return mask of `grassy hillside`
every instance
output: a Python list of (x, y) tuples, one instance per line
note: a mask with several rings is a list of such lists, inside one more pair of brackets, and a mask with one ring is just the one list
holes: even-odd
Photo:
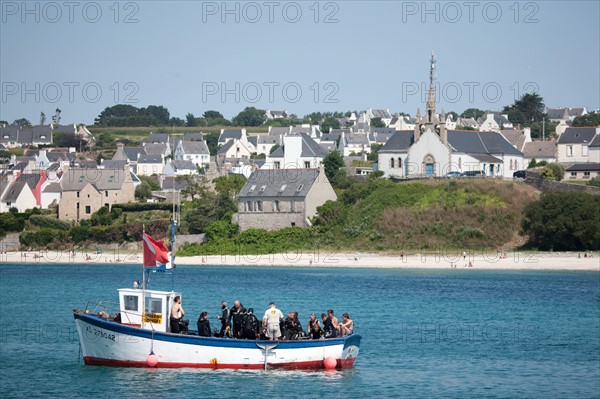
[(375, 251), (414, 251), (455, 250), (467, 248), (493, 249), (506, 246), (513, 246), (519, 239), (519, 233), (525, 206), (538, 198), (538, 193), (528, 186), (511, 182), (484, 180), (463, 180), (396, 183), (382, 179), (375, 179), (365, 183), (355, 182), (345, 189), (339, 191), (338, 200), (321, 206), (313, 227), (305, 229), (289, 228), (274, 232), (253, 229), (237, 234), (236, 227), (225, 220), (214, 223), (207, 229), (208, 243), (202, 246), (190, 246), (181, 250), (181, 255), (235, 253), (248, 254), (270, 253), (301, 249), (328, 248), (340, 250)]

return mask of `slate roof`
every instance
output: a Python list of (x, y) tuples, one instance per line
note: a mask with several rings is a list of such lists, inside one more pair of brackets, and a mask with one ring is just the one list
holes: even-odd
[(38, 173), (23, 173), (15, 180), (18, 181), (22, 181), (26, 182), (31, 189), (35, 188), (38, 184), (42, 176)]
[(335, 151), (337, 148), (336, 144), (334, 143), (324, 143), (322, 142), (319, 144), (327, 153)]
[(180, 142), (180, 144), (184, 150), (185, 154), (198, 154), (209, 155), (209, 151), (205, 141), (185, 141), (185, 140)]
[(54, 132), (65, 133), (69, 133), (73, 134), (77, 133), (77, 130), (74, 124), (69, 124), (71, 125), (52, 125), (53, 129)]
[(121, 189), (125, 180), (130, 175), (122, 169), (98, 169), (76, 168), (71, 168), (63, 174), (60, 183), (63, 191), (79, 191), (88, 184), (92, 184), (97, 190), (117, 190)]
[(500, 126), (508, 124), (512, 124), (508, 119), (498, 112), (495, 112), (487, 111), (476, 121), (480, 124), (482, 124), (486, 120), (488, 115), (492, 113), (494, 121)]
[(203, 139), (203, 133), (199, 132), (201, 133), (184, 133), (183, 137), (183, 141), (202, 141)]
[(557, 152), (557, 141), (534, 141), (532, 142), (528, 142), (524, 144), (523, 152), (525, 158), (534, 158), (538, 159), (545, 158), (556, 158)]
[(369, 146), (369, 142), (368, 138), (367, 133), (352, 133), (354, 134), (349, 134), (344, 136), (347, 145), (362, 145)]
[(584, 111), (584, 108), (569, 108), (568, 111), (569, 116), (573, 117), (577, 117), (582, 115)]
[(0, 127), (0, 142), (17, 142), (18, 138), (19, 126), (17, 125), (8, 125), (4, 127)]
[(325, 157), (329, 154), (313, 139), (309, 135), (305, 133), (301, 133), (300, 135), (302, 138), (302, 146), (301, 157)]
[(290, 127), (271, 127), (271, 128), (269, 131), (269, 135), (282, 135), (286, 134), (290, 132)]
[(175, 170), (197, 170), (196, 165), (192, 162), (188, 160), (170, 160), (171, 164)]
[(566, 168), (566, 171), (600, 171), (600, 163), (576, 163)]
[(392, 117), (388, 110), (382, 109), (372, 109), (371, 112), (372, 113), (374, 117), (386, 118), (390, 118)]
[[(2, 197), (1, 202), (9, 202), (13, 203), (16, 202), (23, 189), (27, 186), (27, 181), (14, 181), (11, 185), (6, 191)], [(26, 188), (29, 189), (29, 187)]]
[(318, 169), (258, 169), (252, 173), (240, 191), (238, 197), (240, 201), (252, 198), (269, 198), (273, 199), (282, 198), (305, 198), (314, 183), (318, 177), (320, 172)]
[(241, 139), (242, 135), (242, 130), (240, 129), (225, 129), (221, 134), (218, 141), (219, 143), (223, 143), (228, 140), (231, 139)]
[[(139, 153), (140, 154), (144, 154), (145, 152), (144, 148), (142, 147), (124, 147), (123, 150), (128, 161), (137, 161)], [(112, 159), (115, 159), (114, 155)], [(116, 160), (122, 160), (120, 159), (116, 158), (118, 159)]]
[[(497, 154), (522, 155), (522, 153), (516, 149), (500, 134), (495, 132), (462, 131), (454, 130), (448, 130), (448, 143), (458, 152), (463, 152), (469, 154)], [(414, 131), (397, 131), (379, 151), (384, 153), (389, 152), (405, 152), (413, 144), (414, 136)]]
[(283, 158), (284, 156), (284, 146), (281, 146), (279, 147), (269, 155), (269, 158)]
[(510, 129), (508, 130), (501, 130), (500, 133), (505, 137), (508, 142), (516, 148), (520, 150), (522, 150), (525, 143), (525, 134), (521, 131), (519, 131), (514, 129)]
[(152, 155), (144, 154), (139, 156), (138, 160), (138, 164), (150, 164), (163, 163), (163, 159), (161, 155)]
[(413, 143), (413, 139), (414, 133), (412, 130), (405, 130), (403, 131), (397, 131), (386, 143), (379, 151), (379, 153), (394, 152), (406, 152)]
[(561, 134), (558, 140), (558, 144), (576, 144), (591, 143), (594, 139), (596, 135), (596, 127), (569, 127)]
[(468, 154), (472, 157), (480, 161), (480, 162), (495, 163), (503, 163), (503, 161), (491, 155), (487, 154)]
[(335, 142), (336, 141), (341, 137), (341, 133), (325, 133), (327, 134), (323, 134), (321, 138), (321, 142), (327, 141), (331, 141)]
[(222, 146), (218, 151), (218, 154), (224, 154), (233, 146), (234, 142), (234, 140), (230, 140)]
[(127, 164), (127, 160), (104, 160), (104, 158), (101, 162), (101, 166), (106, 169), (121, 169), (123, 170)]
[(159, 133), (151, 133), (150, 135), (147, 143), (168, 143), (169, 141), (169, 134)]
[(257, 136), (257, 144), (279, 144), (281, 141), (281, 135), (271, 133), (270, 134)]
[(248, 137), (248, 142), (250, 143), (256, 147), (258, 144), (258, 137), (256, 136), (252, 136)]
[(53, 171), (51, 172), (58, 171), (60, 168), (60, 164), (56, 162), (52, 162), (47, 169), (47, 171)]
[(61, 187), (60, 183), (56, 182), (55, 182), (48, 184), (43, 190), (43, 192), (50, 193), (60, 193), (61, 191)]
[(569, 114), (567, 109), (565, 108), (548, 108), (546, 114), (547, 112), (547, 117), (550, 119), (568, 119)]
[(184, 190), (189, 186), (189, 182), (188, 179), (184, 179), (176, 177), (165, 177), (162, 179), (162, 183), (161, 188), (164, 190)]
[(371, 131), (371, 133), (384, 134), (393, 134), (397, 131), (393, 128), (372, 128)]
[(165, 154), (167, 151), (167, 143), (147, 143), (144, 147), (146, 154), (151, 155), (156, 155)]
[(369, 135), (370, 141), (380, 144), (384, 144), (395, 134), (395, 130), (393, 128), (393, 133), (381, 133), (373, 134)]
[(588, 147), (600, 147), (600, 134), (597, 134), (590, 144), (589, 143)]

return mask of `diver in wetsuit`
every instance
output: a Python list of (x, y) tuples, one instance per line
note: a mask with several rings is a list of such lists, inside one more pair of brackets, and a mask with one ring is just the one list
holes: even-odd
[(222, 310), (222, 315), (220, 316), (216, 315), (217, 319), (221, 321), (221, 329), (219, 333), (218, 334), (219, 337), (225, 337), (226, 332), (228, 327), (229, 319), (229, 311), (227, 307), (227, 302), (223, 301), (222, 301), (220, 305), (220, 307)]
[(210, 337), (212, 335), (210, 325), (210, 323), (208, 319), (208, 312), (202, 312), (197, 322), (198, 334), (200, 336), (206, 337)]
[(323, 326), (324, 336), (326, 338), (335, 338), (337, 334), (336, 330), (331, 319), (326, 313), (322, 313), (321, 318), (323, 322)]
[(233, 338), (242, 338), (241, 333), (243, 322), (243, 318), (246, 310), (240, 302), (236, 300), (233, 307), (230, 309), (229, 316), (229, 322), (232, 328), (233, 335), (232, 333)]

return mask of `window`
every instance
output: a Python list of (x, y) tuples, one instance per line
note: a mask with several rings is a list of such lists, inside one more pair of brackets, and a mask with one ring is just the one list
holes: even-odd
[(459, 157), (458, 162), (458, 168), (461, 169), (462, 169), (462, 159), (463, 158)]
[(279, 169), (281, 168), (280, 163), (281, 162), (278, 161), (274, 162), (274, 167), (275, 169)]
[(296, 225), (296, 223), (295, 222), (291, 222), (291, 227), (295, 227)]
[(138, 301), (139, 297), (138, 296), (130, 295), (125, 295), (124, 298), (124, 308), (125, 310), (134, 311), (138, 311)]
[(109, 182), (111, 182), (111, 184), (114, 180), (114, 176), (109, 176), (108, 181)]
[(398, 168), (402, 168), (402, 161), (400, 157), (398, 159)]
[(567, 155), (568, 157), (572, 157), (573, 155), (573, 147), (574, 146), (571, 145), (567, 146), (566, 151), (567, 151)]
[(105, 197), (108, 197), (109, 193), (108, 194), (108, 190), (105, 190)]
[(572, 172), (574, 171), (570, 172), (570, 176), (573, 178), (576, 178), (577, 176), (577, 172)]
[(395, 168), (395, 162), (394, 158), (391, 158), (390, 161), (390, 166), (391, 168)]
[(145, 313), (162, 313), (162, 299), (160, 298), (156, 298), (146, 297), (145, 304)]
[(510, 163), (510, 170), (514, 170), (513, 167), (513, 161), (511, 158)]
[(583, 145), (582, 148), (582, 156), (588, 156), (588, 147), (587, 145)]
[(79, 182), (83, 182), (84, 180), (84, 176), (80, 176), (79, 178)]
[(295, 210), (295, 202), (293, 199), (291, 202), (291, 207), (290, 207), (292, 212), (296, 211)]
[(263, 192), (265, 191), (266, 187), (266, 185), (262, 185), (264, 186), (261, 186), (260, 191)]
[(297, 190), (298, 192), (302, 190), (303, 186), (303, 184), (300, 184), (297, 188)]
[(253, 210), (253, 202), (251, 201), (247, 201), (246, 204), (246, 211), (248, 212), (252, 212)]
[(12, 203), (9, 201), (6, 203), (8, 208), (9, 207), (10, 207)]
[(304, 167), (308, 169), (309, 167), (310, 169), (310, 163), (309, 161), (305, 161), (304, 163)]
[(256, 209), (257, 211), (262, 212), (263, 210), (263, 205), (262, 201), (257, 201), (256, 204)]
[(280, 202), (277, 200), (275, 200), (273, 204), (273, 207), (274, 211), (279, 212), (280, 210)]
[(249, 190), (249, 192), (253, 192), (255, 190), (256, 186), (257, 185), (252, 185)]
[(583, 174), (584, 178), (588, 179), (586, 178), (590, 178), (590, 171), (584, 171), (585, 172)]
[(279, 192), (283, 192), (287, 186), (286, 184), (283, 184), (280, 189)]
[(80, 192), (78, 191), (76, 194), (78, 199), (80, 196)]
[(87, 205), (89, 206), (85, 206), (85, 213), (87, 214), (91, 214), (91, 206)]

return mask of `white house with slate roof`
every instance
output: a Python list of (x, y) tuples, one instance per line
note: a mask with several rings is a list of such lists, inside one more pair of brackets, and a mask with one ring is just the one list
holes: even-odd
[(523, 154), (508, 142), (501, 133), (490, 131), (470, 131), (448, 130), (445, 123), (446, 119), (444, 112), (439, 116), (436, 112), (434, 77), (435, 59), (432, 53), (430, 76), (430, 87), (425, 115), (422, 117), (417, 109), (417, 123), (413, 131), (397, 131), (379, 151), (378, 160), (379, 170), (389, 177), (440, 177), (451, 171), (462, 172), (480, 170), (487, 176), (497, 176), (511, 178), (514, 171), (523, 168)]
[(169, 160), (163, 168), (162, 173), (165, 176), (173, 176), (194, 175), (198, 174), (197, 167), (195, 164), (188, 160)]
[(283, 145), (277, 149), (271, 154), (267, 156), (264, 164), (260, 169), (279, 169), (318, 168), (323, 163), (323, 159), (327, 156), (328, 152), (306, 133), (300, 133), (296, 134), (292, 133), (283, 137)]
[(210, 163), (210, 153), (205, 141), (190, 141), (180, 140), (178, 143), (174, 153), (174, 160), (184, 160), (191, 161), (195, 165), (199, 167), (204, 167)]
[(241, 231), (253, 228), (259, 228), (269, 230), (275, 230), (287, 227), (306, 227), (311, 225), (310, 218), (317, 216), (317, 208), (329, 200), (333, 201), (337, 199), (335, 192), (326, 177), (323, 168), (318, 169), (285, 169), (257, 170), (252, 173), (238, 195), (238, 213), (234, 215), (232, 221), (238, 224)]
[(509, 120), (507, 115), (496, 112), (486, 111), (483, 116), (478, 119), (479, 131), (499, 131), (503, 129), (513, 129), (513, 124)]
[(595, 151), (590, 158), (589, 147), (600, 133), (600, 127), (568, 127), (560, 136), (558, 140), (558, 160), (562, 163), (571, 163), (600, 162), (600, 158), (594, 157)]
[(160, 155), (151, 155), (143, 154), (138, 157), (137, 163), (136, 174), (142, 176), (148, 176), (160, 174), (162, 172), (164, 165), (164, 158)]

